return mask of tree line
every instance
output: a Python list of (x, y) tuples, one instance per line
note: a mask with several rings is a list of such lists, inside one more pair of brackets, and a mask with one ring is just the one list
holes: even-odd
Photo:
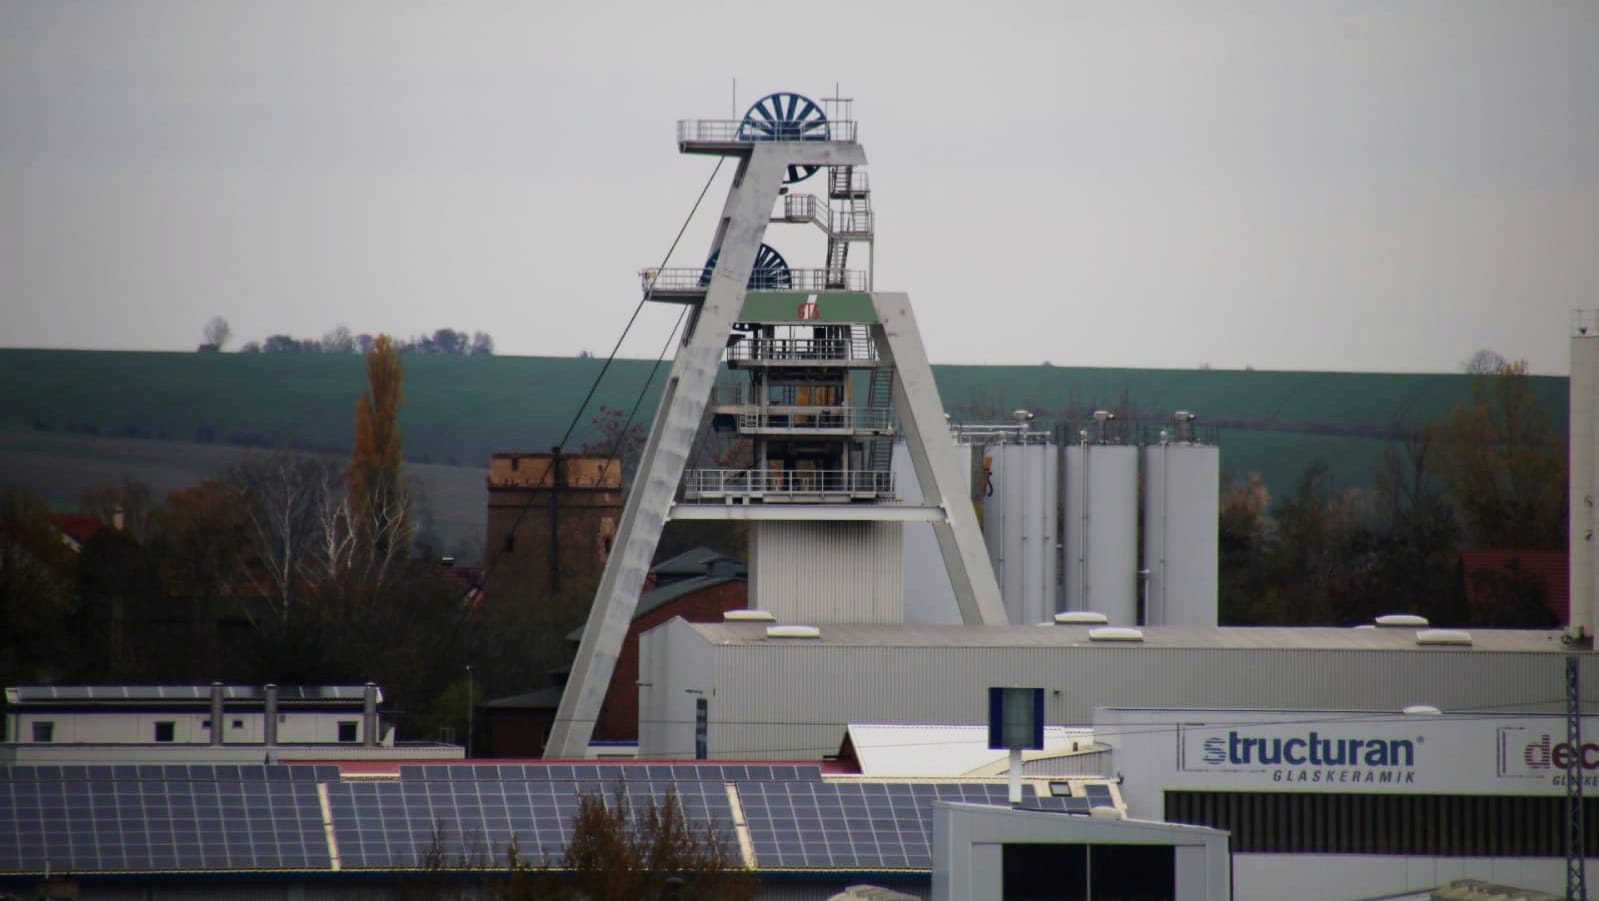
[[(1352, 625), (1389, 612), (1417, 612), (1436, 624), (1496, 627), (1553, 627), (1559, 618), (1546, 607), (1547, 586), (1525, 567), (1490, 573), (1469, 573), (1460, 563), (1463, 549), (1560, 550), (1567, 546), (1567, 462), (1565, 436), (1555, 431), (1533, 392), (1525, 363), (1475, 357), (1471, 398), (1434, 422), (1397, 424), (1367, 487), (1338, 487), (1324, 461), (1310, 461), (1293, 487), (1277, 498), (1258, 477), (1225, 480), (1220, 503), (1219, 536), (1220, 617), (1224, 623)], [(1468, 586), (1493, 603), (1472, 609), (1465, 604)]]
[[(357, 353), (365, 355), (373, 353), (378, 338), (368, 333), (354, 333), (346, 326), (341, 324), (325, 333), (321, 338), (296, 338), (286, 333), (274, 334), (260, 341), (247, 342), (238, 348), (238, 353)], [(494, 352), (494, 339), (489, 333), (481, 331), (469, 333), (441, 327), (430, 334), (418, 335), (408, 339), (389, 339), (394, 348), (405, 354), (452, 356), (491, 356)], [(217, 316), (210, 319), (202, 330), (203, 340), (196, 350), (203, 353), (224, 351), (232, 337), (232, 329), (224, 318)]]
[(82, 507), (103, 525), (76, 547), (46, 503), (17, 488), (0, 494), (0, 679), (6, 684), (211, 682), (309, 684), (378, 681), (394, 701), (406, 738), (433, 738), (438, 728), (465, 720), (465, 701), (457, 688), (481, 627), (470, 623), (469, 588), (440, 564), (440, 555), (416, 535), (419, 495), (405, 474), (398, 414), (404, 395), (399, 344), (379, 335), (366, 359), (367, 389), (353, 407), (354, 446), (349, 459), (287, 451), (246, 451), (225, 473), (157, 499), (137, 481), (91, 491)]

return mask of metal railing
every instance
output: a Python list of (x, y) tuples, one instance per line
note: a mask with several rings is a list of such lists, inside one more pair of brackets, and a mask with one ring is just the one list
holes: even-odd
[(866, 172), (857, 167), (839, 166), (830, 167), (829, 176), (829, 193), (834, 196), (845, 194), (863, 195), (869, 193), (869, 180)]
[(890, 471), (809, 470), (801, 471), (743, 470), (709, 469), (705, 470), (688, 470), (684, 473), (683, 494), (685, 500), (717, 500), (735, 497), (760, 498), (768, 500), (803, 500), (821, 498), (848, 499), (885, 499), (894, 496), (894, 474)]
[[(747, 127), (744, 119), (702, 119), (698, 120), (678, 120), (676, 130), (678, 144), (695, 143), (728, 144), (762, 142), (772, 142), (778, 139)], [(819, 141), (856, 142), (857, 123), (852, 120), (830, 120), (806, 132), (795, 143)], [(800, 133), (802, 127), (809, 126), (809, 122), (794, 123), (793, 133)], [(778, 122), (780, 134), (784, 131)]]
[[(786, 291), (805, 292), (842, 291), (861, 292), (866, 290), (866, 273), (858, 270), (831, 272), (825, 269), (794, 269), (775, 272), (752, 274), (746, 289), (750, 291)], [(710, 270), (702, 268), (649, 268), (640, 271), (641, 283), (644, 290), (659, 294), (703, 294), (709, 286)]]
[(893, 411), (889, 409), (844, 407), (817, 407), (802, 410), (788, 409), (762, 409), (738, 414), (736, 419), (739, 430), (812, 432), (822, 430), (883, 432), (892, 430), (894, 422)]
[(868, 210), (846, 209), (834, 209), (814, 195), (804, 194), (791, 194), (784, 197), (784, 208), (781, 220), (787, 222), (812, 222), (831, 235), (849, 237), (870, 237), (873, 229), (873, 214)]
[(872, 362), (877, 360), (876, 346), (867, 336), (845, 338), (763, 338), (742, 340), (727, 348), (726, 359), (730, 361), (819, 362)]

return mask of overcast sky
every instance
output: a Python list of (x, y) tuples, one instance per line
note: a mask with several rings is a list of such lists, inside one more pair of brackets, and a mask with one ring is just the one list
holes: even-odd
[[(97, 2), (0, 0), (0, 345), (191, 350), (212, 314), (229, 319), (238, 343), (280, 332), (317, 337), (336, 325), (408, 335), (443, 327), (492, 332), (502, 354), (606, 353), (638, 298), (637, 269), (658, 263), (715, 163), (675, 152), (674, 120), (732, 116), (769, 91), (854, 97), (878, 215), (877, 288), (909, 291), (934, 362), (1453, 372), (1479, 346), (1529, 361), (1535, 372), (1566, 373), (1571, 309), (1599, 306), (1599, 3), (1032, 3), (394, 2)], [(816, 229), (774, 225), (767, 237), (795, 266), (820, 265), (824, 242)], [(727, 182), (716, 185), (672, 263), (700, 265)], [(654, 357), (676, 312), (663, 307), (642, 318), (623, 353)]]

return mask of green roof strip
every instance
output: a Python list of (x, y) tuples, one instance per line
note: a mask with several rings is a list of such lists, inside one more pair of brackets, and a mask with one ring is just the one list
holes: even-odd
[(739, 318), (742, 322), (821, 323), (874, 323), (879, 321), (870, 294), (858, 292), (817, 293), (761, 291), (747, 293)]

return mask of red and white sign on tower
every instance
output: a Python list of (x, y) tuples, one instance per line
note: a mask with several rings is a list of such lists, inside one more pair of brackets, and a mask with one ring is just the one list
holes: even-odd
[(819, 318), (819, 308), (816, 294), (811, 294), (807, 298), (798, 308), (798, 316), (800, 320), (813, 320)]

